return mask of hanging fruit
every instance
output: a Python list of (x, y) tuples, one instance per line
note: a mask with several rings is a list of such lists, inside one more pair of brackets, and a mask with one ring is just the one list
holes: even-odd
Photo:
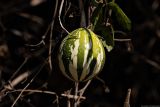
[(93, 33), (90, 29), (82, 28), (78, 28), (70, 33), (69, 35), (65, 37), (60, 46), (60, 48), (58, 58), (59, 62), (59, 66), (62, 72), (62, 74), (68, 78), (74, 81), (79, 82), (88, 80), (92, 78), (98, 74), (102, 69), (104, 65), (105, 61), (105, 53), (104, 48), (101, 42), (97, 36), (97, 35)]

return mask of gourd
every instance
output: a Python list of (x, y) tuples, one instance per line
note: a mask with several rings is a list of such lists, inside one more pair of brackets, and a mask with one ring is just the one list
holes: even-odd
[(62, 71), (62, 74), (71, 80), (78, 82), (90, 80), (91, 79), (99, 73), (102, 69), (104, 65), (105, 61), (105, 51), (103, 46), (100, 40), (97, 36), (97, 35), (93, 33), (90, 29), (84, 28), (79, 28), (73, 31), (65, 37), (60, 46), (58, 56), (60, 70)]

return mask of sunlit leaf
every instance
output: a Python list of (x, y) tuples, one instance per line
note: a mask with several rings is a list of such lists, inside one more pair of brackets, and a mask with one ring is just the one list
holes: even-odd
[(121, 26), (125, 29), (127, 30), (131, 30), (131, 21), (130, 20), (120, 7), (115, 3), (113, 2), (109, 2), (111, 3), (108, 3), (109, 8), (112, 9), (113, 13), (113, 15), (114, 13), (116, 17), (118, 22), (120, 25)]

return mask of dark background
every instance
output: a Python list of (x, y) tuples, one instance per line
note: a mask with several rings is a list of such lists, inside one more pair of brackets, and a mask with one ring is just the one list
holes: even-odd
[[(143, 105), (160, 105), (160, 0), (116, 0), (116, 2), (122, 9), (130, 19), (132, 22), (132, 29), (130, 32), (126, 32), (128, 37), (133, 41), (129, 42), (120, 42), (116, 41), (114, 49), (110, 52), (106, 52), (106, 62), (103, 71), (99, 75), (100, 78), (105, 81), (108, 91), (106, 92), (102, 83), (98, 80), (94, 79), (87, 89), (84, 95), (87, 99), (81, 103), (81, 107), (123, 107), (128, 88), (131, 88), (131, 92), (130, 103), (131, 107), (139, 107)], [(30, 58), (28, 60), (15, 77), (28, 70), (37, 71), (44, 62), (48, 55), (49, 37), (49, 32), (44, 41), (46, 45), (41, 44), (37, 46), (30, 46), (40, 42), (48, 26), (51, 22), (55, 6), (55, 0), (45, 0), (39, 4), (38, 3), (34, 5), (32, 2), (37, 0), (0, 0), (0, 85), (1, 89), (10, 80), (12, 75), (20, 66), (26, 58)], [(58, 67), (57, 56), (57, 51), (59, 44), (62, 39), (62, 35), (66, 35), (60, 26), (56, 16), (53, 32), (53, 45), (52, 62), (53, 70), (50, 74), (49, 65), (45, 65), (33, 83), (28, 88), (35, 89), (46, 90), (55, 92), (59, 95), (73, 87), (74, 87), (74, 83), (68, 80), (63, 76), (61, 74)], [(17, 103), (17, 107), (54, 107), (58, 106), (52, 102), (55, 100), (55, 96), (41, 93), (37, 93), (33, 94), (25, 95)], [(78, 6), (78, 2), (75, 0), (70, 0), (72, 5), (67, 14), (62, 11), (62, 20), (64, 25), (69, 32), (79, 27), (80, 17)], [(11, 93), (3, 97), (0, 102), (0, 107), (7, 107), (11, 105), (19, 93)], [(60, 96), (59, 101), (60, 107), (66, 107), (67, 100)], [(25, 81), (16, 86), (15, 89), (23, 88), (30, 81)], [(75, 17), (68, 17), (71, 12)], [(80, 84), (84, 85), (85, 83)]]

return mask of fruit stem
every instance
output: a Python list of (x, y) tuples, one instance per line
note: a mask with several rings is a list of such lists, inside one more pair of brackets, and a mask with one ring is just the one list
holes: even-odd
[[(79, 82), (75, 82), (75, 96), (79, 95), (78, 94), (78, 92)], [(78, 107), (78, 101), (75, 97), (74, 107)]]

